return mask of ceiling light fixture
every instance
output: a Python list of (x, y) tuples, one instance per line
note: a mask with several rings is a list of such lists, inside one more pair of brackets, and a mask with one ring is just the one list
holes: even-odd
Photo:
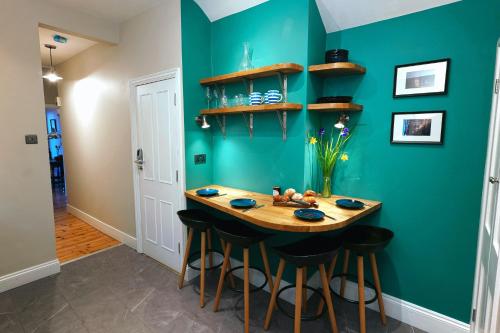
[(52, 54), (52, 50), (57, 48), (56, 47), (56, 46), (49, 44), (45, 44), (45, 47), (49, 49), (50, 63), (50, 70), (42, 77), (52, 82), (56, 82), (62, 79), (62, 77), (61, 77), (57, 74), (53, 65)]

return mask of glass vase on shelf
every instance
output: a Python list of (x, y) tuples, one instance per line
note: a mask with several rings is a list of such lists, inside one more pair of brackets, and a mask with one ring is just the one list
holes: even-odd
[(248, 70), (253, 68), (252, 60), (253, 52), (249, 42), (244, 42), (243, 45), (243, 54), (242, 59), (240, 63), (240, 68), (239, 66), (240, 71)]

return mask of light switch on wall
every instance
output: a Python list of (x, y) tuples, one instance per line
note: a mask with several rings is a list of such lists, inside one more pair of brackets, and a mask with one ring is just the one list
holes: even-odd
[(205, 164), (206, 162), (206, 154), (196, 154), (198, 155), (194, 155), (194, 160), (195, 164)]
[(30, 135), (25, 135), (25, 143), (28, 144), (38, 144), (38, 139), (36, 134), (28, 134)]

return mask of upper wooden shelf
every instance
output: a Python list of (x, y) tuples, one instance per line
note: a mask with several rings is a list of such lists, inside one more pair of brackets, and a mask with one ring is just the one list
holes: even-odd
[(299, 111), (303, 108), (302, 104), (292, 103), (279, 103), (277, 104), (267, 104), (247, 106), (239, 106), (223, 108), (213, 109), (205, 109), (201, 111), (201, 115), (220, 115), (240, 113), (268, 112), (275, 111)]
[(246, 79), (254, 79), (267, 77), (276, 75), (280, 73), (283, 74), (289, 74), (301, 72), (303, 71), (303, 66), (293, 63), (281, 63), (262, 67), (249, 70), (241, 71), (231, 73), (203, 79), (199, 80), (201, 85), (210, 85), (228, 83), (240, 81)]
[(335, 112), (361, 111), (363, 110), (363, 106), (358, 104), (352, 103), (319, 103), (317, 104), (309, 104), (308, 106), (308, 110), (312, 111)]
[(332, 63), (316, 65), (309, 66), (309, 72), (314, 73), (321, 75), (327, 76), (328, 75), (333, 76), (348, 75), (365, 74), (366, 68), (356, 64), (348, 62), (335, 62), (337, 63)]

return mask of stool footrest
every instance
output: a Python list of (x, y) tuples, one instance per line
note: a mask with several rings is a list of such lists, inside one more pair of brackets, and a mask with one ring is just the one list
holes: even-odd
[[(294, 288), (295, 290), (296, 286), (294, 285), (291, 285), (281, 288), (276, 296), (276, 303), (279, 310), (288, 317), (292, 319), (296, 318), (295, 317), (295, 313), (291, 313), (284, 309), (282, 303), (281, 305), (282, 300), (279, 298), (280, 294), (286, 290)], [(323, 315), (324, 311), (324, 306), (322, 310), (319, 314), (312, 315), (308, 315), (302, 314), (301, 317), (301, 321), (313, 321), (318, 319)], [(320, 290), (306, 285), (302, 285), (302, 288), (309, 290), (310, 290), (314, 293), (320, 296), (324, 303), (326, 303), (326, 300), (323, 294)]]
[[(192, 264), (195, 260), (199, 259), (198, 256), (202, 257), (201, 256), (201, 251), (196, 251), (189, 255), (187, 265), (192, 269), (197, 271), (201, 271), (201, 267), (197, 267)], [(217, 269), (222, 266), (222, 262), (217, 265), (212, 266), (208, 267), (205, 268), (206, 271), (209, 271)], [(222, 252), (215, 250), (207, 250), (205, 255), (209, 255), (211, 253), (216, 253), (224, 257), (224, 255)]]
[[(262, 269), (252, 266), (248, 266), (249, 270), (253, 270), (257, 271), (263, 275), (264, 277), (264, 282), (260, 286), (252, 288), (250, 288), (249, 292), (252, 293), (262, 290), (266, 285), (268, 282), (267, 276)], [(226, 272), (225, 276), (225, 280), (226, 279), (236, 270), (244, 269), (244, 266), (236, 266), (238, 267), (234, 267)], [(227, 284), (229, 285), (226, 287), (235, 292), (242, 293), (245, 291), (243, 289), (235, 288), (231, 287), (231, 284)]]
[[(370, 304), (376, 301), (378, 297), (378, 293), (373, 283), (365, 279), (364, 281), (365, 285), (369, 286), (375, 293), (374, 297), (368, 300), (365, 300), (365, 304)], [(359, 304), (359, 301), (352, 300), (342, 296), (330, 287), (330, 290), (334, 295), (343, 300), (353, 304)], [(346, 273), (343, 273), (332, 276), (332, 280), (337, 277), (349, 277), (353, 278), (357, 280), (357, 276), (353, 274)]]

